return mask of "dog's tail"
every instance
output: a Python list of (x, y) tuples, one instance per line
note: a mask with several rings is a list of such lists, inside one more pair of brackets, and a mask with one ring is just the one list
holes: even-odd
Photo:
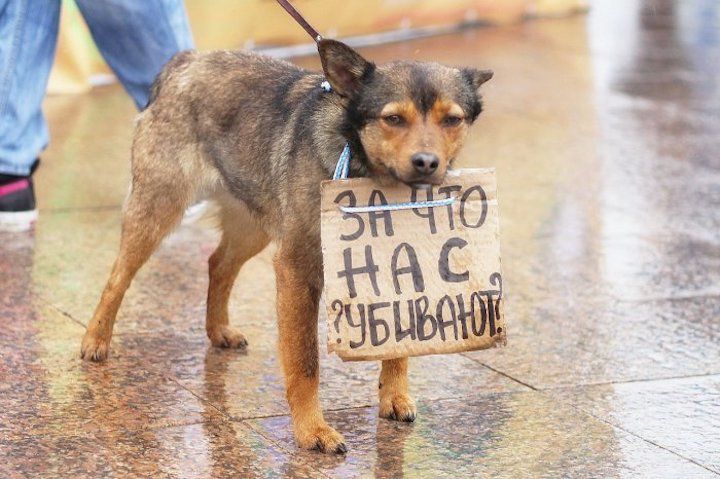
[(186, 50), (177, 53), (164, 65), (160, 72), (156, 77), (151, 86), (150, 95), (147, 104), (144, 109), (148, 108), (155, 100), (159, 96), (162, 86), (172, 74), (176, 70), (191, 61), (194, 51), (192, 50)]

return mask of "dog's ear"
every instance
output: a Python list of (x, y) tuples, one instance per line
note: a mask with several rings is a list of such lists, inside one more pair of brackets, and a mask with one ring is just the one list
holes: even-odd
[(339, 41), (322, 39), (318, 43), (318, 48), (320, 57), (325, 75), (333, 89), (342, 96), (351, 97), (357, 92), (361, 84), (362, 78), (371, 73), (375, 66), (373, 63), (367, 61), (363, 57), (350, 47)]
[(472, 68), (464, 68), (462, 71), (464, 77), (471, 85), (475, 90), (479, 89), (481, 85), (488, 81), (492, 78), (494, 74), (492, 70), (480, 70)]
[(475, 121), (482, 111), (483, 107), (482, 102), (482, 97), (479, 90), (482, 85), (493, 77), (493, 71), (489, 70), (480, 70), (472, 68), (462, 68), (461, 73), (464, 80), (470, 86), (474, 93), (469, 110), (471, 123)]

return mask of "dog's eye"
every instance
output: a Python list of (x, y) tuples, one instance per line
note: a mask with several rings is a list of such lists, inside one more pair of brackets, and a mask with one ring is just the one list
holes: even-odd
[(383, 117), (383, 119), (388, 125), (395, 126), (401, 126), (405, 124), (405, 120), (402, 116), (394, 114), (392, 115), (388, 115)]
[(446, 127), (453, 127), (458, 125), (462, 122), (463, 118), (458, 116), (451, 115), (446, 117), (442, 120), (442, 125)]

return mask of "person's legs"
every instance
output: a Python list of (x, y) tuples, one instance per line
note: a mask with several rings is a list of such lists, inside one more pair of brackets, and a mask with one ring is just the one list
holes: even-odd
[(31, 174), (36, 164), (37, 155), (48, 145), (49, 137), (47, 125), (41, 109), (56, 45), (59, 20), (60, 0), (0, 0), (0, 82), (0, 231), (23, 231), (29, 229), (37, 217), (37, 212)]
[(165, 63), (176, 53), (194, 47), (183, 0), (76, 0), (97, 45), (103, 56), (140, 109), (146, 106), (149, 98), (151, 85)]
[(46, 147), (49, 140), (48, 128), (41, 110), (41, 106), (54, 56), (58, 29), (60, 0), (0, 0), (0, 86), (0, 175), (25, 176), (29, 175), (39, 153)]

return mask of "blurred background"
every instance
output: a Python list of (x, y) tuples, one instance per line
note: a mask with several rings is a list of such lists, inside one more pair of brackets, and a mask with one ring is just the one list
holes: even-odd
[[(530, 18), (562, 16), (586, 10), (586, 0), (347, 0), (340, 2), (321, 0), (296, 0), (294, 4), (323, 36), (331, 38), (351, 38), (350, 44), (374, 44), (451, 31), (459, 28), (483, 25), (509, 25)], [(186, 5), (197, 48), (202, 50), (238, 47), (268, 51), (281, 56), (312, 52), (314, 48), (274, 49), (294, 45), (308, 45), (308, 36), (274, 0), (186, 0)], [(113, 81), (113, 77), (94, 44), (74, 0), (62, 0), (61, 27), (56, 61), (49, 85), (49, 93), (74, 93), (86, 91), (93, 86)]]

